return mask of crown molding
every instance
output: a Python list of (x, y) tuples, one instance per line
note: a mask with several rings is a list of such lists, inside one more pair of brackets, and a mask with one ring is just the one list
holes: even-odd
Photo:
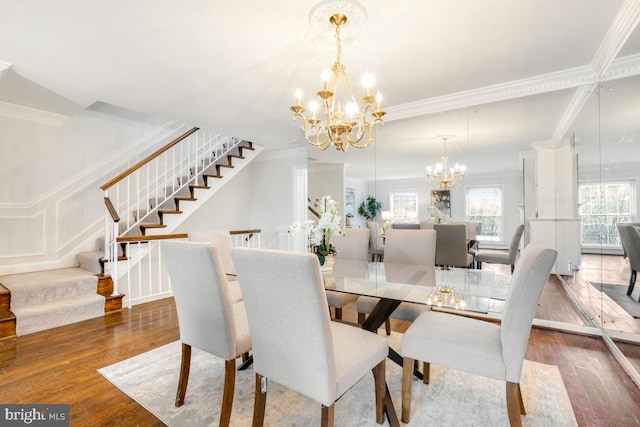
[(640, 0), (626, 0), (621, 7), (593, 59), (591, 63), (591, 67), (599, 78), (605, 74), (610, 66), (629, 37), (640, 21)]
[(387, 108), (387, 115), (384, 121), (390, 121), (402, 119), (460, 108), (516, 98), (576, 87), (596, 82), (596, 76), (589, 65), (541, 75), (519, 80), (488, 86), (476, 89), (391, 107)]
[(582, 108), (597, 86), (597, 82), (592, 84), (579, 87), (567, 107), (551, 138), (557, 145), (561, 143), (562, 139), (577, 117)]
[(392, 121), (472, 106), (565, 89), (584, 86), (589, 88), (600, 80), (604, 81), (622, 78), (640, 74), (640, 54), (634, 54), (614, 60), (599, 80), (590, 65), (541, 75), (530, 78), (513, 81), (443, 96), (390, 107), (386, 109), (385, 121)]
[(22, 120), (45, 125), (61, 127), (65, 123), (69, 116), (59, 114), (46, 111), (0, 101), (0, 116), (6, 117), (18, 120)]
[(640, 54), (635, 54), (624, 57), (615, 59), (611, 64), (600, 80), (605, 81), (613, 80), (640, 74)]

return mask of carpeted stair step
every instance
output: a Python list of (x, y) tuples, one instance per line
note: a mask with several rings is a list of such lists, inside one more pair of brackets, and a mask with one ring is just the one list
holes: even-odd
[(24, 306), (44, 303), (61, 298), (67, 298), (81, 295), (96, 294), (97, 284), (97, 277), (92, 272), (78, 268), (67, 268), (6, 276), (0, 278), (0, 282), (11, 291), (11, 310)]
[(102, 260), (106, 253), (102, 250), (97, 251), (93, 251), (83, 252), (78, 254), (78, 259), (80, 268), (91, 272), (95, 274), (104, 274), (102, 266)]
[(98, 278), (93, 272), (79, 268), (61, 269), (11, 275), (0, 277), (0, 283), (11, 292), (10, 310), (16, 316), (16, 334), (21, 335), (72, 323), (104, 315), (105, 298), (96, 293)]
[(94, 293), (93, 295), (84, 295), (68, 297), (52, 302), (13, 308), (12, 311), (16, 317), (17, 321), (16, 326), (16, 335), (20, 336), (81, 321), (86, 320), (104, 315), (105, 297)]

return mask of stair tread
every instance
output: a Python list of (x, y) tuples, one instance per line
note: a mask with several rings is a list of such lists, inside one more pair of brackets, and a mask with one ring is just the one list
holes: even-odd
[(184, 201), (196, 201), (197, 199), (198, 198), (182, 196), (178, 196), (174, 198), (177, 200)]
[(142, 224), (138, 225), (141, 227), (148, 228), (164, 228), (167, 226), (164, 224), (151, 223), (147, 224)]
[(201, 185), (190, 185), (189, 187), (193, 188), (202, 189), (207, 189), (211, 188), (209, 186)]
[(180, 214), (184, 213), (180, 210), (170, 209), (161, 209), (157, 211), (160, 212), (164, 214)]

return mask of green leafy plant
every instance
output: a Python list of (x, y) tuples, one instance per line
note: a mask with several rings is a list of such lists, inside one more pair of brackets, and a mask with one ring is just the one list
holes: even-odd
[(382, 203), (378, 201), (374, 196), (368, 196), (366, 200), (359, 206), (358, 213), (369, 221), (371, 221), (375, 218), (377, 214), (382, 208)]

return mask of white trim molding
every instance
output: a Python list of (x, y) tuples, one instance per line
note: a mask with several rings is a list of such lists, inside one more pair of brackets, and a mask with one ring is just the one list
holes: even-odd
[(46, 111), (23, 106), (0, 101), (0, 116), (37, 123), (39, 124), (60, 127), (69, 119), (69, 116), (59, 114)]
[(385, 121), (389, 121), (402, 119), (476, 105), (517, 98), (525, 96), (545, 93), (595, 83), (597, 77), (589, 65), (575, 68), (514, 81), (493, 85), (471, 90), (390, 107), (387, 110)]

